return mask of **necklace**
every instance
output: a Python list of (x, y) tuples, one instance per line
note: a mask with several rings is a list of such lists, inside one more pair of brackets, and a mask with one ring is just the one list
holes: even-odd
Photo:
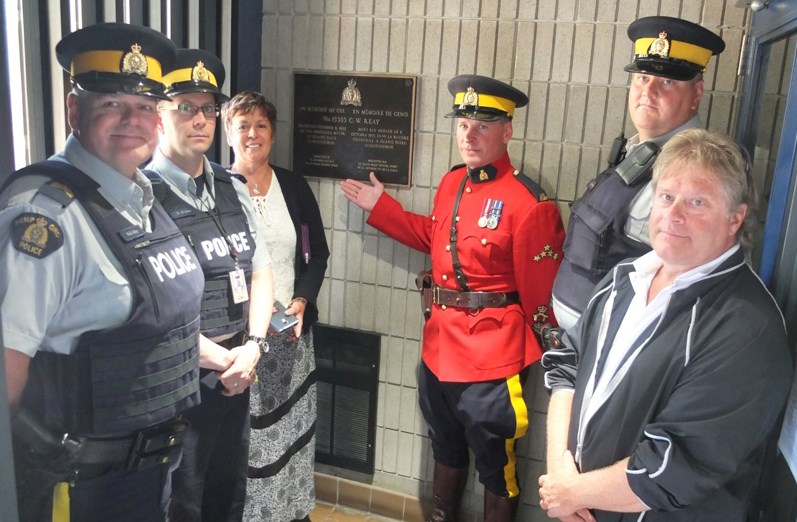
[(255, 183), (253, 189), (254, 194), (259, 195), (260, 193), (260, 191), (257, 183)]

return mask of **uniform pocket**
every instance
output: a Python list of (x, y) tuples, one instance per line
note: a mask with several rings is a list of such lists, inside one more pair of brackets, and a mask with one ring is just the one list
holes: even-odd
[(603, 237), (612, 219), (601, 212), (596, 208), (582, 202), (580, 204), (574, 205), (572, 209), (571, 220), (573, 224), (564, 244), (564, 250), (567, 258), (572, 264), (589, 272), (594, 272), (597, 268), (598, 255)]

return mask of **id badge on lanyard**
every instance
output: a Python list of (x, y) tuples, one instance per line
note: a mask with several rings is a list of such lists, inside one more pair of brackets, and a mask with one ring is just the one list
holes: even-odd
[(244, 270), (238, 267), (236, 262), (236, 268), (229, 272), (233, 301), (236, 305), (249, 300), (249, 299)]

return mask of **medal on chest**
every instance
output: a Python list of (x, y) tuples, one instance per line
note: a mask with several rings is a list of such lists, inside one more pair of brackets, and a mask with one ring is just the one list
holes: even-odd
[(486, 198), (482, 208), (482, 211), (477, 223), (480, 228), (487, 228), (493, 230), (497, 228), (501, 217), (504, 202), (500, 200), (495, 200), (491, 198)]

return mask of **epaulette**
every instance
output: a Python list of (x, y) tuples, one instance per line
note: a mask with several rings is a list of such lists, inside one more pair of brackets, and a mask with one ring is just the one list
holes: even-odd
[(145, 169), (141, 169), (141, 172), (150, 180), (154, 197), (163, 204), (170, 196), (171, 190), (161, 176), (156, 171)]
[(40, 175), (52, 178), (38, 189), (37, 194), (41, 194), (53, 200), (65, 208), (75, 200), (75, 192), (86, 194), (94, 194), (99, 185), (77, 168), (65, 162), (52, 160), (46, 160), (20, 169), (7, 178), (0, 189), (1, 192), (14, 180), (26, 175)]
[(549, 198), (540, 185), (522, 172), (515, 170), (513, 174), (515, 179), (521, 183), (539, 202), (547, 201)]
[(210, 164), (214, 174), (214, 179), (228, 183), (231, 183), (232, 178), (235, 178), (242, 182), (246, 185), (246, 178), (239, 174), (233, 174), (220, 165), (211, 161)]

